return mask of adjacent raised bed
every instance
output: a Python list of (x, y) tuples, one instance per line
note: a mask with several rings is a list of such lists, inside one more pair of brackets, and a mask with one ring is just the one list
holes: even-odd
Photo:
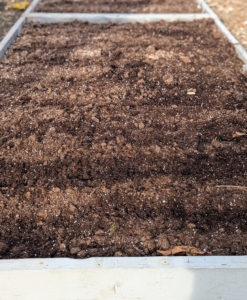
[(10, 4), (9, 2), (11, 1), (1, 1), (0, 4), (0, 43), (1, 41), (7, 33), (11, 27), (17, 20), (20, 17), (21, 13), (20, 11), (14, 10), (12, 9)]
[(83, 0), (76, 1), (72, 0), (57, 0), (53, 1), (49, 0), (41, 0), (41, 2), (37, 7), (36, 11), (43, 12), (60, 12), (83, 13), (197, 13), (201, 11), (198, 7), (197, 1), (195, 0), (188, 1), (184, 0), (179, 0), (175, 1), (171, 0), (117, 0), (113, 1), (107, 0), (95, 0), (97, 1)]
[(231, 1), (217, 0), (217, 2), (216, 2), (212, 0), (207, 0), (208, 3), (224, 22), (228, 28), (236, 37), (242, 44), (245, 48), (246, 50), (247, 48), (247, 22), (246, 18), (247, 12), (247, 3), (246, 1), (238, 0)]
[[(234, 49), (218, 31), (210, 19), (188, 23), (167, 23), (163, 22), (140, 24), (87, 24), (78, 22), (52, 25), (26, 24), (23, 32), (0, 63), (1, 108), (0, 115), (2, 121), (1, 132), (0, 183), (1, 189), (0, 248), (1, 258), (36, 257), (144, 256), (157, 255), (157, 250), (163, 250), (176, 245), (190, 245), (215, 254), (247, 254), (246, 218), (247, 214), (246, 189), (240, 187), (246, 186), (246, 103), (247, 79), (241, 73), (242, 62), (237, 58)], [(239, 186), (225, 188), (221, 185)]]

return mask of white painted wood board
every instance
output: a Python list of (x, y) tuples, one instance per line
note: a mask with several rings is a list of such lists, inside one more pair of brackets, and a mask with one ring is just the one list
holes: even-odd
[(75, 260), (66, 258), (44, 259), (0, 260), (0, 300), (14, 299), (22, 300), (37, 300), (50, 299), (54, 300), (97, 299), (115, 299), (180, 300), (214, 300), (218, 299), (231, 300), (245, 300), (247, 293), (246, 277), (247, 273), (247, 256), (232, 257), (153, 257), (137, 258), (133, 257), (115, 258), (93, 258), (81, 260)]
[(46, 23), (69, 22), (76, 21), (74, 20), (81, 21), (87, 21), (93, 23), (103, 23), (112, 22), (117, 23), (136, 22), (140, 22), (142, 23), (152, 21), (158, 21), (162, 20), (170, 22), (173, 21), (191, 21), (211, 17), (207, 14), (128, 14), (102, 13), (31, 13), (27, 15), (27, 21), (39, 22)]
[(154, 257), (97, 257), (86, 259), (55, 258), (35, 259), (6, 259), (0, 260), (0, 271), (27, 270), (50, 270), (59, 269), (63, 270), (86, 269), (114, 269), (127, 268), (142, 269), (144, 268), (149, 269), (156, 268), (154, 269), (174, 268), (197, 269), (216, 269), (214, 268), (222, 269), (233, 268), (240, 269), (247, 269), (247, 256), (202, 256), (198, 257), (180, 256), (171, 257), (159, 256)]

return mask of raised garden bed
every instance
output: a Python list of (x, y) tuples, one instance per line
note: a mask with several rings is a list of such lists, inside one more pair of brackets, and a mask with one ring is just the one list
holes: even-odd
[(1, 190), (0, 248), (1, 258), (40, 257), (141, 256), (157, 255), (157, 250), (164, 250), (177, 245), (189, 245), (214, 254), (247, 254), (246, 217), (247, 212), (246, 195), (246, 103), (247, 79), (241, 72), (242, 63), (236, 56), (234, 49), (218, 31), (210, 19), (185, 23), (107, 24), (98, 25), (78, 22), (52, 25), (26, 24), (21, 37), (16, 41), (0, 64), (1, 107), (0, 116), (2, 121), (1, 132), (0, 182)]
[(176, 0), (178, 1), (170, 0), (127, 0), (129, 1), (119, 0), (112, 1), (106, 0), (98, 0), (94, 1), (86, 0), (82, 1), (82, 0), (77, 1), (71, 0), (41, 0), (41, 1), (36, 10), (40, 12), (60, 12), (83, 13), (196, 13), (200, 12), (198, 5), (196, 0)]

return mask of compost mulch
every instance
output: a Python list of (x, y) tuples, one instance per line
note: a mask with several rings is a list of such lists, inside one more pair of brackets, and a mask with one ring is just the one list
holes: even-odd
[(78, 22), (63, 24), (26, 24), (21, 35), (0, 62), (0, 188), (0, 258), (46, 257), (137, 256), (156, 256), (158, 250), (165, 250), (178, 245), (193, 246), (216, 255), (234, 255), (247, 254), (247, 142), (247, 79), (241, 72), (242, 62), (237, 58), (233, 47), (217, 30), (212, 20), (202, 20), (188, 23), (167, 23), (163, 22), (140, 24), (91, 24)]
[(198, 2), (195, 0), (175, 0), (177, 1), (171, 0), (117, 0), (113, 1), (105, 0), (97, 0), (93, 1), (89, 0), (81, 0), (77, 1), (71, 0), (42, 0), (35, 11), (44, 12), (60, 12), (83, 13), (197, 13), (202, 11), (198, 7)]

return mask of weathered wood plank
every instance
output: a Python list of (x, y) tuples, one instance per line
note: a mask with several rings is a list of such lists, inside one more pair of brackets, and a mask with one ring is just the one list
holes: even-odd
[(27, 21), (39, 22), (46, 23), (67, 22), (71, 22), (76, 20), (81, 21), (87, 21), (93, 23), (103, 23), (112, 22), (116, 23), (137, 22), (143, 22), (164, 20), (167, 21), (176, 21), (174, 20), (182, 21), (191, 21), (205, 18), (209, 18), (209, 14), (127, 14), (103, 13), (105, 14), (97, 13), (89, 13), (91, 14), (83, 13), (31, 13), (27, 15)]
[(169, 300), (173, 299), (180, 300), (207, 300), (211, 299), (242, 300), (246, 298), (247, 290), (246, 280), (247, 272), (247, 256), (230, 257), (152, 257), (136, 258), (132, 257), (114, 258), (95, 258), (80, 260), (75, 260), (66, 258), (46, 259), (0, 260), (0, 300), (6, 300), (13, 299), (26, 300), (53, 299), (51, 300), (100, 299), (142, 299)]
[(60, 269), (64, 270), (85, 269), (121, 269), (119, 268), (148, 269), (180, 268), (189, 269), (227, 269), (231, 268), (236, 269), (247, 269), (247, 256), (214, 256), (192, 257), (167, 257), (159, 256), (157, 257), (123, 257), (119, 258), (115, 257), (98, 257), (86, 259), (55, 258), (39, 259), (14, 259), (0, 260), (0, 271), (25, 270), (56, 270)]

